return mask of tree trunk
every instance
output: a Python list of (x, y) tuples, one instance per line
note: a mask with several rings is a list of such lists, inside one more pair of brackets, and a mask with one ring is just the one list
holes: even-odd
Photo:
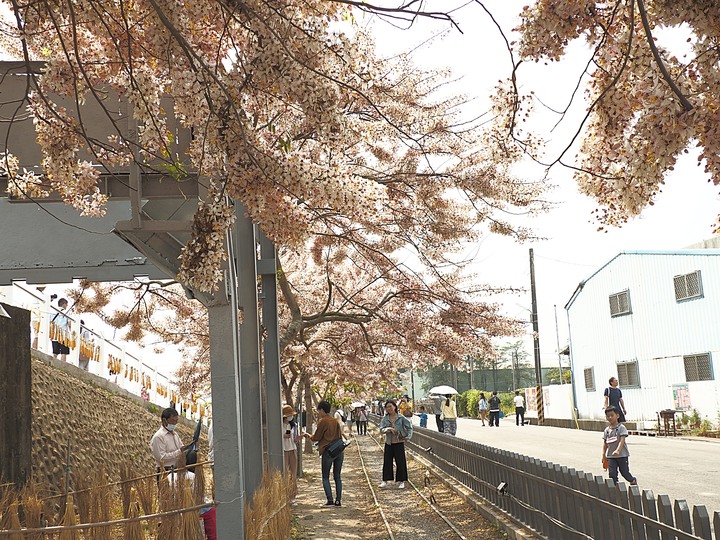
[[(313, 412), (310, 381), (308, 376), (303, 375), (301, 380), (304, 387), (305, 398), (306, 424), (306, 431), (313, 434), (313, 419), (312, 410)], [(306, 437), (305, 442), (304, 453), (309, 454), (313, 454), (313, 448), (312, 441)]]

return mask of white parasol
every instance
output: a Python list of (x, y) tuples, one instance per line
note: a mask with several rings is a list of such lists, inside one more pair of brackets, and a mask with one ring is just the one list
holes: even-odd
[(431, 388), (429, 391), (430, 394), (446, 395), (449, 394), (458, 394), (457, 390), (450, 386), (446, 385), (441, 385)]
[(351, 405), (352, 408), (356, 408), (366, 406), (366, 403), (357, 401), (359, 402), (353, 402)]

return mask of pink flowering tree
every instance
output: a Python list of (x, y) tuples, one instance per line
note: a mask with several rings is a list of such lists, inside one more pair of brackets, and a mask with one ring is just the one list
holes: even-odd
[[(720, 138), (717, 133), (720, 98), (720, 72), (718, 68), (718, 51), (720, 3), (694, 0), (563, 1), (537, 0), (528, 3), (522, 11), (519, 38), (510, 49), (513, 56), (513, 79), (502, 84), (497, 103), (503, 122), (498, 128), (506, 138), (522, 147), (530, 140), (522, 122), (535, 102), (534, 97), (520, 92), (523, 74), (521, 62), (560, 62), (572, 46), (586, 44), (589, 59), (579, 88), (584, 88), (587, 107), (586, 114), (572, 141), (554, 155), (540, 157), (547, 165), (562, 164), (575, 170), (575, 177), (582, 191), (598, 200), (597, 217), (606, 225), (621, 225), (652, 202), (662, 186), (666, 172), (673, 170), (679, 156), (695, 146), (700, 149), (698, 161), (715, 185), (720, 184)], [(677, 35), (685, 41), (686, 54), (677, 53)], [(566, 94), (575, 98), (574, 87), (579, 81), (571, 81)], [(539, 158), (536, 141), (531, 143), (530, 153)]]
[[(42, 173), (29, 172), (7, 151), (3, 161), (13, 194), (39, 196), (53, 189), (85, 215), (102, 214), (105, 200), (98, 187), (99, 174), (136, 164), (145, 172), (162, 174), (170, 181), (198, 181), (202, 196), (194, 220), (192, 237), (183, 252), (178, 280), (194, 290), (209, 291), (216, 287), (223, 251), (223, 237), (233, 222), (232, 200), (242, 201), (251, 219), (281, 248), (282, 342), (286, 397), (303, 375), (315, 382), (330, 375), (375, 387), (392, 379), (398, 368), (457, 360), (467, 351), (489, 351), (489, 338), (520, 330), (487, 298), (499, 290), (465, 273), (461, 248), (487, 234), (504, 234), (523, 241), (532, 233), (514, 224), (509, 216), (543, 211), (543, 185), (512, 177), (511, 168), (524, 151), (461, 116), (465, 98), (446, 90), (450, 74), (416, 69), (409, 55), (381, 56), (367, 32), (352, 23), (353, 9), (384, 11), (369, 3), (319, 0), (170, 2), (159, 0), (84, 0), (62, 3), (44, 1), (22, 4), (10, 0), (15, 20), (3, 22), (2, 47), (28, 62), (41, 60), (45, 68), (30, 80), (28, 102), (44, 157)], [(107, 318), (137, 338), (147, 327), (173, 340), (188, 335), (193, 352), (184, 371), (194, 386), (207, 381), (207, 350), (202, 317), (187, 319), (188, 303), (159, 284), (147, 284), (135, 293), (139, 299), (132, 313), (106, 313)], [(76, 110), (87, 102), (108, 110), (108, 95), (125, 102), (137, 128), (131, 137), (124, 123), (102, 137), (92, 136)], [(193, 131), (186, 154), (177, 154), (172, 124)], [(75, 296), (102, 311), (107, 290), (81, 291)], [(398, 8), (394, 14), (411, 19), (417, 15), (453, 21), (445, 14)], [(169, 302), (177, 312), (159, 324), (157, 301)]]

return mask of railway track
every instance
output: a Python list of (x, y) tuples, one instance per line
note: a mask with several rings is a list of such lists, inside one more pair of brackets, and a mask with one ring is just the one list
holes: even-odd
[[(456, 538), (467, 540), (481, 537), (463, 532), (464, 526), (457, 523), (439, 508), (430, 484), (430, 475), (424, 475), (414, 460), (408, 459), (409, 481), (405, 483), (406, 487), (403, 491), (397, 488), (383, 489), (378, 488), (383, 460), (383, 446), (375, 439), (374, 430), (368, 430), (368, 436), (353, 435), (362, 468), (375, 504), (387, 530), (390, 540), (411, 539), (416, 540), (441, 538), (445, 539)], [(422, 476), (422, 488), (417, 488), (418, 476)], [(414, 453), (406, 449), (409, 458)], [(456, 505), (463, 504), (458, 500)]]

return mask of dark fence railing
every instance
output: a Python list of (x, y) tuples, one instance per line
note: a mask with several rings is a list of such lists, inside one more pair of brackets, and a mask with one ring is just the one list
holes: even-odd
[[(563, 466), (422, 428), (415, 427), (414, 436), (406, 445), (440, 469), (514, 518), (551, 540), (574, 540), (578, 538), (600, 540), (695, 540), (699, 539), (720, 540), (720, 512), (714, 512), (712, 518), (705, 506), (694, 506), (692, 511), (684, 500), (673, 501), (666, 495), (655, 496), (651, 490), (641, 490), (636, 486), (629, 486), (622, 482), (615, 485), (612, 480)], [(372, 415), (371, 419), (377, 423), (381, 417)]]

